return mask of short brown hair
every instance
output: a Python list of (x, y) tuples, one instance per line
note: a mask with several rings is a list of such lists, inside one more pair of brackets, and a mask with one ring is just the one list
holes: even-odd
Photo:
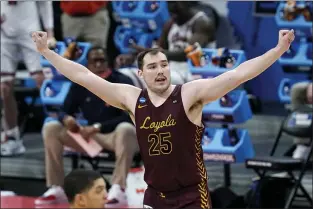
[(147, 53), (148, 54), (155, 55), (159, 53), (159, 52), (164, 53), (164, 51), (160, 48), (150, 48), (152, 49), (148, 49), (139, 53), (137, 56), (137, 64), (139, 69), (142, 70), (144, 65), (144, 61), (143, 60)]

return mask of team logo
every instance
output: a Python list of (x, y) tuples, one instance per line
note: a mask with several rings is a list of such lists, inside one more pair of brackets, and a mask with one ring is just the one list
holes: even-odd
[(146, 107), (148, 105), (138, 105), (139, 110), (140, 109)]
[(143, 97), (142, 96), (139, 100), (140, 103), (145, 103), (146, 101), (147, 100)]

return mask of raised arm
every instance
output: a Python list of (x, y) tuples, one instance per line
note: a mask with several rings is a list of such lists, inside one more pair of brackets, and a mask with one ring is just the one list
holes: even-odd
[(91, 72), (86, 68), (79, 64), (64, 58), (48, 48), (47, 43), (47, 33), (43, 32), (32, 32), (32, 40), (36, 43), (37, 49), (59, 72), (72, 81), (84, 87), (99, 97), (112, 106), (125, 110), (129, 112), (133, 112), (135, 108), (136, 99), (140, 93), (141, 90), (133, 86), (125, 84), (120, 84), (112, 83), (108, 82), (96, 75)]
[(282, 54), (289, 49), (291, 43), (295, 38), (293, 30), (281, 30), (279, 33), (279, 41), (276, 47), (270, 50), (264, 54), (260, 56), (253, 59), (247, 61), (241, 64), (236, 68), (211, 79), (201, 79), (193, 81), (184, 85), (183, 90), (184, 97), (189, 99), (186, 102), (185, 107), (188, 108), (192, 107), (195, 103), (201, 103), (204, 105), (210, 102), (220, 98), (243, 83), (257, 76), (263, 72), (272, 65), (275, 61), (279, 59)]

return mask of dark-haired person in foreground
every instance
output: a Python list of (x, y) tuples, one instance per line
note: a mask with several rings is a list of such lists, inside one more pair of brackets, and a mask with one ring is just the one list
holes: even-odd
[(67, 175), (64, 180), (64, 191), (69, 202), (71, 208), (104, 208), (107, 194), (106, 185), (104, 180), (100, 173), (96, 172), (97, 171), (89, 170), (78, 169), (74, 170)]
[(144, 207), (151, 208), (212, 208), (207, 185), (207, 173), (204, 165), (202, 148), (201, 144), (204, 127), (202, 123), (202, 112), (203, 106), (220, 98), (241, 84), (257, 76), (269, 67), (284, 53), (289, 49), (291, 43), (294, 39), (294, 30), (280, 30), (278, 45), (263, 55), (247, 61), (241, 64), (236, 68), (228, 71), (214, 78), (195, 80), (182, 85), (171, 85), (170, 69), (166, 55), (158, 49), (150, 49), (139, 54), (137, 61), (140, 75), (147, 85), (147, 89), (140, 89), (131, 85), (111, 83), (101, 79), (83, 66), (65, 59), (49, 49), (45, 32), (34, 32), (32, 36), (39, 52), (61, 73), (73, 81), (86, 88), (108, 103), (129, 113), (136, 126), (137, 137), (145, 169), (145, 174), (144, 178), (148, 186), (144, 199)]

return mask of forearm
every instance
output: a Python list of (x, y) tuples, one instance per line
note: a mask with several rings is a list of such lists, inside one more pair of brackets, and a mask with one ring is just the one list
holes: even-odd
[(281, 57), (284, 52), (283, 50), (278, 47), (275, 47), (264, 54), (253, 59), (251, 59), (243, 63), (236, 68), (236, 72), (241, 76), (242, 82), (245, 82), (249, 80), (254, 78), (263, 72), (268, 68)]
[(49, 49), (47, 49), (41, 52), (41, 53), (57, 70), (66, 77), (74, 82), (80, 84), (81, 86), (84, 78), (89, 73), (90, 73), (88, 69), (83, 66), (79, 64), (62, 57), (53, 51)]

